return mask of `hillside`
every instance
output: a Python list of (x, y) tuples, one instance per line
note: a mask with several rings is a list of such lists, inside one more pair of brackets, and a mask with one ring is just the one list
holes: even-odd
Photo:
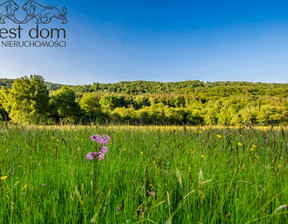
[[(288, 97), (288, 84), (276, 83), (263, 83), (259, 82), (255, 83), (251, 82), (232, 82), (228, 81), (224, 82), (211, 82), (193, 81), (171, 82), (142, 81), (123, 81), (116, 83), (95, 83), (87, 85), (79, 85), (69, 86), (80, 96), (86, 93), (96, 92), (101, 93), (112, 93), (130, 95), (155, 94), (174, 94), (195, 95), (199, 95), (207, 97), (228, 97), (234, 95), (271, 96)], [(13, 79), (0, 78), (0, 87), (5, 86), (11, 88), (14, 81)], [(64, 85), (55, 83), (45, 82), (45, 83), (50, 91), (55, 91), (61, 88)]]

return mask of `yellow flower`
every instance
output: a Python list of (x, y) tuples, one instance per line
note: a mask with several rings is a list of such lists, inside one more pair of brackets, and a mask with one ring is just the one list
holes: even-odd
[(189, 167), (189, 170), (191, 170), (191, 167)]
[(200, 130), (199, 133), (200, 134), (203, 132)]
[(27, 183), (23, 188), (24, 190), (27, 186)]
[(222, 136), (221, 135), (217, 135), (217, 138), (221, 138)]
[(238, 146), (242, 146), (242, 142), (241, 144), (239, 141)]
[(252, 145), (253, 149), (254, 148), (258, 147), (256, 145)]
[(167, 183), (165, 183), (165, 186), (167, 186)]
[(82, 142), (84, 139), (81, 139)]
[(55, 139), (54, 135), (52, 138), (53, 139)]
[(8, 176), (3, 176), (5, 177), (1, 177), (1, 180), (5, 180)]
[(203, 158), (206, 156), (202, 155), (200, 156)]
[(148, 185), (151, 187), (152, 187), (152, 184)]
[(123, 150), (126, 151), (126, 148)]
[(257, 156), (257, 159), (259, 159), (259, 156)]
[(242, 135), (239, 136), (242, 137)]
[(255, 148), (251, 148), (251, 151), (255, 150), (253, 149)]
[(142, 157), (143, 156), (143, 152), (141, 152)]

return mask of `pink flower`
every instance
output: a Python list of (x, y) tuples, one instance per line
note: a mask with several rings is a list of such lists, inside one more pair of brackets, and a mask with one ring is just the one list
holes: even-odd
[(86, 154), (86, 160), (88, 160), (92, 161), (94, 158), (93, 154), (91, 153), (93, 152), (90, 152)]
[(103, 152), (101, 153), (106, 154), (108, 152), (108, 148), (104, 146), (102, 147), (100, 152)]
[[(90, 160), (91, 161), (96, 158), (100, 159), (99, 160), (99, 161), (103, 160), (105, 155), (108, 151), (108, 148), (105, 146), (108, 145), (111, 139), (107, 134), (104, 134), (103, 137), (97, 134), (97, 135), (90, 136), (90, 139), (92, 142), (96, 142), (103, 146), (102, 147), (100, 151), (101, 152), (93, 152), (95, 153), (89, 152), (86, 156), (86, 160)], [(96, 147), (95, 147), (96, 149), (98, 148)]]
[(102, 145), (108, 145), (111, 139), (107, 134), (104, 134), (102, 138), (100, 135), (96, 135), (90, 136), (90, 140), (93, 142), (97, 142)]
[(106, 155), (100, 152), (98, 157), (96, 157), (100, 160), (98, 161), (104, 160), (104, 155)]

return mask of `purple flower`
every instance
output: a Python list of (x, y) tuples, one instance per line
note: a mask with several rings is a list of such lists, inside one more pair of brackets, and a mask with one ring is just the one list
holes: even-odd
[(44, 184), (42, 184), (43, 187), (47, 187), (46, 186), (45, 182)]
[(117, 211), (121, 210), (120, 209), (119, 205), (117, 208)]
[[(102, 147), (100, 151), (101, 152), (93, 152), (95, 153), (90, 152), (87, 154), (86, 155), (86, 160), (90, 160), (91, 161), (96, 158), (100, 159), (99, 160), (99, 161), (103, 160), (105, 155), (108, 151), (108, 148), (105, 146), (108, 145), (111, 139), (107, 134), (104, 134), (103, 137), (97, 134), (98, 135), (94, 135), (90, 136), (90, 140), (93, 142), (96, 142), (103, 146)], [(99, 147), (95, 147), (96, 149)]]
[(104, 156), (105, 154), (100, 152), (98, 157), (96, 157), (100, 160), (98, 161), (104, 160)]
[(25, 194), (25, 192), (23, 192), (22, 195), (23, 197)]
[(108, 145), (111, 139), (107, 134), (104, 134), (102, 138), (100, 135), (96, 135), (90, 136), (90, 140), (93, 142), (97, 142), (102, 145)]
[(108, 151), (108, 148), (104, 146), (102, 147), (100, 152), (104, 153), (105, 155)]
[(90, 152), (86, 154), (86, 160), (88, 160), (92, 161), (94, 158), (93, 154), (91, 153), (93, 152)]

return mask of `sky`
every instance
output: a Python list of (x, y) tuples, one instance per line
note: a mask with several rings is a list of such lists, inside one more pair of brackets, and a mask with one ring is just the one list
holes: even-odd
[[(36, 74), (43, 76), (46, 81), (65, 84), (92, 84), (93, 82), (110, 83), (139, 80), (160, 81), (166, 82), (192, 80), (211, 81), (243, 81), (288, 83), (288, 1), (248, 0), (235, 1), (213, 0), (190, 1), (176, 0), (121, 0), (116, 1), (104, 0), (100, 1), (96, 0), (76, 1), (72, 0), (36, 0), (43, 6), (54, 6), (60, 9), (65, 6), (68, 11), (68, 24), (61, 24), (60, 20), (55, 19), (48, 25), (39, 25), (43, 27), (52, 27), (65, 28), (67, 35), (66, 39), (67, 43), (67, 48), (10, 48), (0, 47), (0, 78), (17, 78), (25, 75)], [(26, 18), (21, 9), (26, 0), (14, 0), (20, 7), (17, 16), (22, 19)], [(0, 28), (9, 28), (17, 26), (13, 22), (6, 19), (7, 24), (0, 24)], [(35, 27), (36, 18), (23, 25), (26, 30)], [(7, 0), (0, 0), (1, 4)]]

